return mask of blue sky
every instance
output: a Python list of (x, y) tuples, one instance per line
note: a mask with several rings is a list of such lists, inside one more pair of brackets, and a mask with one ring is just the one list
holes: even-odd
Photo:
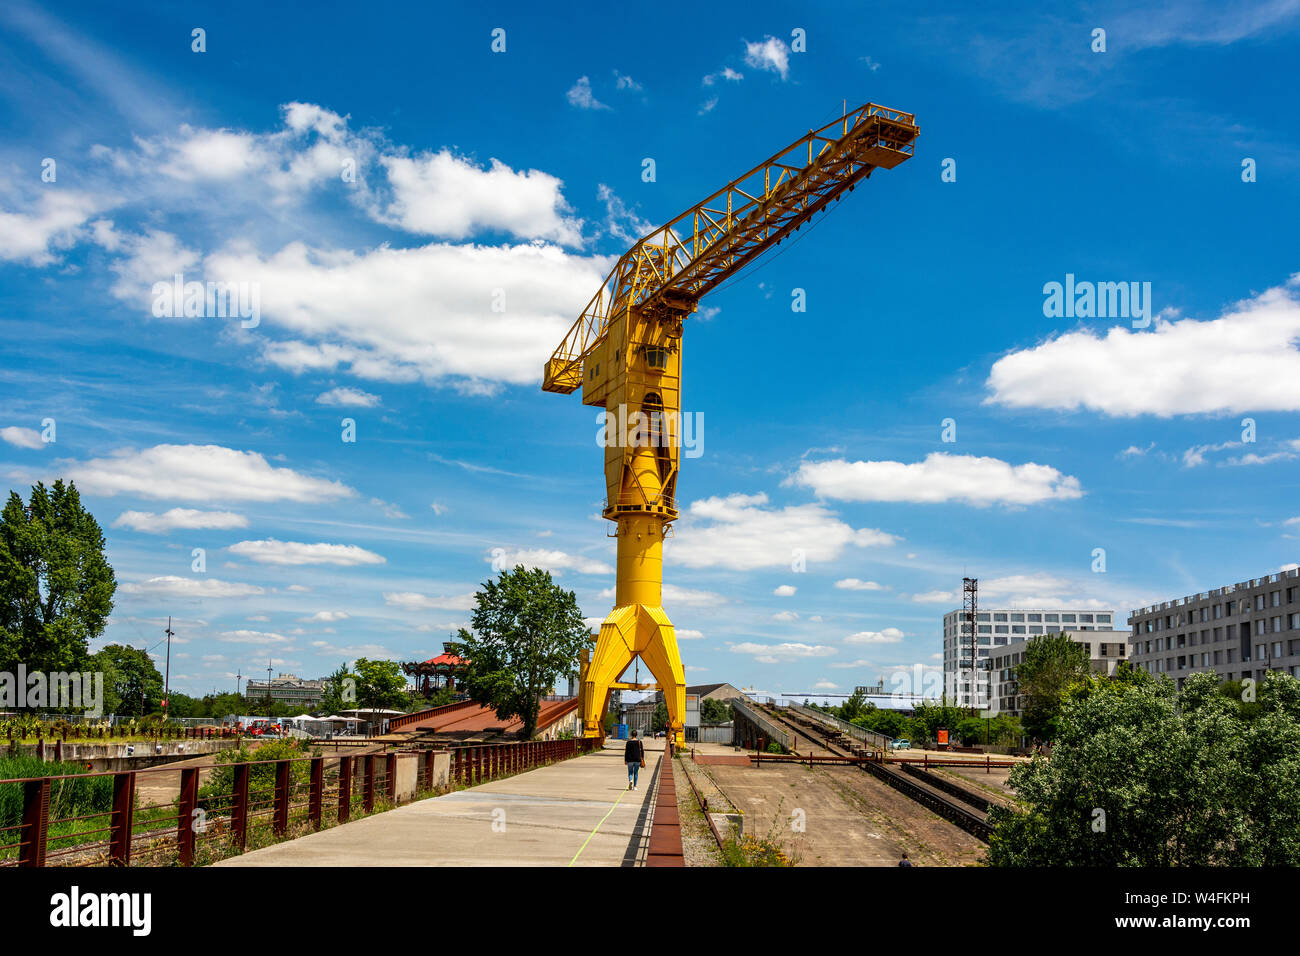
[[(838, 3), (702, 5), (688, 21), (572, 4), (563, 18), (525, 5), (370, 11), (352, 5), (170, 4), (16, 4), (0, 9), (0, 464), (10, 488), (71, 476), (105, 529), (120, 588), (105, 639), (156, 649), (167, 614), (177, 619), (172, 684), (198, 694), (273, 668), (316, 677), (357, 656), (425, 659), (461, 623), (494, 558), (548, 566), (595, 620), (611, 606), (613, 542), (598, 515), (603, 489), (595, 410), (539, 390), (540, 367), (628, 244), (842, 110), (870, 100), (917, 115), (916, 158), (869, 181), (760, 268), (711, 295), (686, 328), (684, 408), (704, 416), (703, 455), (684, 461), (679, 496), (686, 509), (667, 552), (665, 598), (691, 682), (725, 681), (774, 693), (848, 690), (902, 668), (938, 668), (942, 613), (959, 605), (962, 574), (980, 577), (984, 602), (1131, 608), (1272, 572), (1297, 560), (1296, 462), (1300, 460), (1300, 256), (1295, 233), (1300, 156), (1291, 90), (1300, 3), (1089, 5), (1046, 14), (1033, 5), (939, 5), (905, 13)], [(187, 281), (241, 283), (258, 294), (256, 319), (156, 316), (154, 286), (181, 272)], [(1150, 282), (1151, 318), (1046, 316), (1045, 283)]]

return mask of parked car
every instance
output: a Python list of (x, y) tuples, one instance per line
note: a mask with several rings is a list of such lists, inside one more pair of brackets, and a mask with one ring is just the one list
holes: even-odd
[(910, 749), (911, 745), (910, 740), (906, 738), (898, 738), (891, 741), (890, 748), (894, 750)]

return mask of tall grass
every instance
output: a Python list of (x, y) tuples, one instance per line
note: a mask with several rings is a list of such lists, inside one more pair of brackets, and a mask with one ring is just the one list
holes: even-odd
[[(0, 756), (0, 780), (71, 774), (83, 775), (77, 779), (55, 780), (51, 785), (50, 819), (55, 820), (66, 817), (106, 812), (112, 808), (113, 782), (111, 776), (85, 776), (84, 768), (76, 764), (44, 762), (33, 756)], [(0, 783), (0, 828), (17, 825), (22, 822), (24, 786), (16, 783)]]

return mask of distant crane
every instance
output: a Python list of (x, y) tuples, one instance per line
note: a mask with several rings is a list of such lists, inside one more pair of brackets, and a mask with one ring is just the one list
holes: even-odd
[(644, 659), (667, 703), (671, 734), (681, 744), (685, 713), (684, 673), (672, 625), (662, 606), (662, 543), (668, 528), (678, 516), (676, 490), (680, 438), (681, 350), (683, 324), (703, 296), (793, 233), (878, 168), (891, 169), (911, 157), (918, 130), (913, 115), (869, 103), (808, 134), (639, 241), (624, 254), (544, 367), (543, 390), (567, 394), (582, 388), (582, 403), (606, 409), (605, 473), (607, 485), (603, 516), (617, 525), (616, 605), (602, 624), (593, 656), (582, 662), (580, 695), (584, 736), (602, 735), (601, 716), (611, 689), (643, 689), (617, 680), (634, 658)]

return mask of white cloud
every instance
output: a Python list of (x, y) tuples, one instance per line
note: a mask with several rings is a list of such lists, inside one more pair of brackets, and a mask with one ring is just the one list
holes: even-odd
[(605, 204), (606, 214), (604, 229), (611, 236), (629, 244), (634, 243), (654, 229), (654, 224), (642, 218), (619, 197), (609, 185), (602, 183), (597, 187), (597, 198)]
[(320, 611), (313, 615), (298, 619), (302, 622), (307, 623), (311, 622), (332, 623), (349, 619), (350, 615), (344, 611)]
[(574, 106), (583, 109), (607, 110), (611, 108), (595, 98), (592, 91), (589, 78), (582, 75), (567, 92), (566, 97), (569, 103)]
[(794, 505), (778, 509), (765, 508), (766, 494), (748, 495), (734, 494), (724, 497), (713, 497), (692, 502), (677, 528), (676, 534), (664, 547), (668, 562), (693, 568), (721, 567), (739, 570), (753, 570), (765, 567), (790, 566), (795, 551), (802, 551), (808, 562), (831, 561), (839, 557), (847, 546), (869, 547), (890, 545), (898, 540), (895, 536), (873, 529), (854, 529), (821, 504)]
[(842, 640), (847, 644), (873, 644), (898, 643), (903, 640), (904, 634), (900, 629), (893, 627), (887, 627), (880, 631), (863, 631), (848, 635)]
[(562, 181), (540, 170), (517, 171), (493, 158), (486, 169), (445, 149), (437, 153), (411, 158), (391, 156), (381, 159), (393, 190), (393, 199), (380, 219), (411, 232), (459, 240), (484, 230), (499, 232), (523, 239), (547, 239), (571, 246), (582, 246), (581, 221), (566, 214), (571, 211), (562, 194)]
[[(190, 281), (201, 260), (200, 253), (188, 247), (172, 233), (151, 228), (140, 234), (123, 234), (115, 232), (111, 222), (98, 221), (94, 240), (110, 251), (122, 253), (110, 263), (110, 270), (118, 276), (109, 289), (113, 296), (125, 302), (133, 303), (153, 315), (154, 285), (160, 282), (173, 283), (176, 275), (190, 273), (185, 280)], [(185, 319), (182, 313), (161, 317)]]
[(717, 72), (705, 75), (702, 79), (703, 86), (712, 86), (720, 79), (730, 82), (740, 82), (743, 78), (743, 74), (728, 67), (724, 67), (723, 69)]
[[(662, 588), (662, 597), (665, 607), (681, 606), (698, 607), (708, 607), (721, 605), (727, 603), (727, 599), (724, 595), (714, 592), (702, 590), (685, 588), (665, 583)], [(614, 599), (616, 595), (615, 588), (608, 588), (601, 591), (599, 596), (603, 598)]]
[[(383, 246), (363, 254), (312, 249), (296, 241), (266, 259), (246, 245), (232, 247), (207, 259), (204, 270), (210, 280), (255, 282), (260, 289), (261, 329), (278, 328), (294, 337), (266, 343), (262, 354), (269, 362), (296, 373), (346, 370), (359, 378), (377, 381), (438, 383), (447, 381), (471, 393), (490, 392), (497, 383), (532, 384), (540, 380), (542, 366), (603, 279), (610, 263), (607, 257), (574, 257), (554, 245), (536, 244), (498, 246), (434, 244), (404, 250)], [(499, 289), (503, 311), (492, 311)]]
[(785, 610), (773, 614), (771, 619), (781, 622), (792, 622), (799, 619), (799, 615), (796, 611)]
[(1021, 506), (1051, 500), (1067, 500), (1082, 497), (1079, 480), (1049, 466), (1032, 463), (1013, 465), (995, 458), (933, 452), (920, 462), (834, 460), (821, 462), (803, 462), (787, 483), (812, 488), (818, 496), (848, 501), (869, 501), (934, 503), (958, 501), (981, 507), (997, 504)]
[(781, 585), (774, 589), (773, 594), (780, 597), (787, 597), (792, 596), (796, 593), (797, 589), (795, 586), (789, 585)]
[(794, 660), (832, 656), (837, 653), (836, 648), (826, 645), (813, 645), (797, 642), (789, 642), (777, 644), (761, 644), (753, 642), (742, 642), (730, 646), (729, 650), (735, 653), (752, 655), (757, 662), (772, 664)]
[(934, 590), (924, 592), (911, 595), (911, 600), (916, 603), (937, 604), (946, 604), (959, 599), (955, 591)]
[(316, 404), (331, 406), (358, 407), (370, 408), (378, 405), (382, 402), (380, 396), (350, 387), (336, 387), (317, 396), (315, 400)]
[(1300, 303), (1295, 299), (1300, 273), (1281, 286), (1233, 306), (1221, 317), (1213, 320), (1155, 318), (1153, 330), (1134, 330), (1119, 325), (1102, 334), (1085, 328), (1060, 335), (1030, 349), (1014, 352), (994, 362), (987, 383), (991, 393), (985, 402), (1015, 407), (1073, 410), (1084, 408), (1114, 417), (1155, 416), (1300, 410)]
[(822, 679), (813, 684), (813, 689), (818, 690), (836, 690), (841, 686), (829, 680)]
[(631, 77), (620, 73), (617, 69), (613, 71), (616, 78), (616, 85), (618, 90), (630, 90), (634, 92), (638, 92), (642, 90), (643, 86)]
[(855, 578), (847, 578), (835, 582), (835, 588), (839, 589), (848, 590), (875, 591), (886, 590), (886, 587), (874, 581), (865, 581)]
[(284, 566), (315, 565), (353, 566), (382, 564), (386, 562), (382, 556), (354, 545), (334, 544), (322, 542), (310, 543), (266, 539), (242, 541), (232, 545), (227, 549), (232, 553), (245, 557), (257, 563)]
[(764, 40), (756, 42), (745, 41), (745, 63), (751, 67), (779, 74), (783, 80), (788, 77), (790, 50), (782, 39), (767, 35)]
[(339, 482), (311, 477), (289, 469), (270, 465), (260, 453), (232, 449), (216, 445), (178, 445), (164, 444), (141, 450), (121, 449), (107, 457), (65, 464), (66, 473), (84, 494), (111, 496), (121, 493), (139, 495), (150, 498), (203, 501), (220, 500), (317, 502), (356, 495), (354, 490)]
[(221, 632), (219, 638), (224, 642), (268, 645), (289, 643), (292, 639), (276, 632), (263, 632), (245, 629)]
[(674, 628), (675, 637), (679, 640), (700, 640), (704, 638), (704, 634), (698, 630), (692, 629)]
[(510, 549), (494, 548), (484, 559), (495, 567), (510, 568), (521, 565), (527, 568), (538, 568), (558, 574), (566, 570), (573, 570), (583, 574), (614, 574), (614, 568), (607, 563), (577, 555), (571, 555), (563, 551), (548, 549)]
[(450, 596), (430, 596), (416, 592), (384, 592), (383, 597), (387, 605), (407, 610), (470, 610), (476, 606), (474, 593)]
[(864, 668), (873, 666), (869, 660), (862, 659), (846, 662), (833, 662), (828, 665), (832, 668), (839, 669), (853, 669)]
[(121, 589), (127, 593), (151, 597), (188, 598), (227, 598), (244, 597), (263, 594), (263, 588), (245, 583), (224, 581), (216, 578), (196, 577), (161, 576), (151, 578), (141, 582), (124, 584)]
[(154, 534), (166, 534), (179, 529), (207, 529), (224, 530), (247, 527), (249, 523), (245, 516), (230, 511), (204, 511), (192, 509), (174, 508), (160, 514), (150, 512), (132, 511), (123, 512), (113, 523), (113, 527), (123, 527), (140, 532)]
[(17, 426), (10, 426), (0, 429), (0, 438), (7, 443), (21, 448), (34, 449), (44, 448), (46, 444), (42, 439), (40, 433), (34, 429)]
[(112, 202), (86, 193), (49, 185), (38, 196), (29, 212), (11, 212), (0, 210), (0, 261), (19, 261), (35, 266), (44, 266), (56, 261), (55, 252), (70, 248), (82, 233), (87, 221)]

